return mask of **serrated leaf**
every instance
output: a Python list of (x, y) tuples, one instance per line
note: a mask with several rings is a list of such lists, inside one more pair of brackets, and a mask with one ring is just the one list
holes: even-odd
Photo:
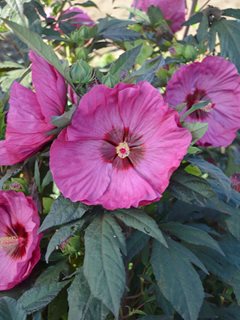
[(70, 281), (65, 281), (63, 282), (53, 282), (49, 284), (42, 285), (34, 287), (31, 289), (27, 291), (19, 298), (18, 302), (20, 303), (27, 314), (30, 314), (43, 308), (51, 302), (58, 294), (69, 282)]
[(240, 21), (236, 20), (230, 20), (222, 19), (222, 20), (214, 22), (211, 28), (212, 29), (218, 34), (220, 42), (221, 51), (221, 55), (227, 58), (229, 58), (237, 67), (239, 71), (240, 69), (240, 58), (239, 60), (240, 52)]
[(69, 309), (68, 320), (104, 320), (109, 312), (105, 306), (98, 300), (93, 296), (89, 288), (89, 286), (84, 276), (82, 268), (76, 276), (68, 290), (68, 295)]
[(209, 247), (223, 255), (224, 255), (224, 253), (219, 245), (216, 240), (211, 237), (207, 232), (198, 228), (173, 222), (168, 222), (170, 223), (164, 224), (162, 225), (163, 229), (164, 229), (176, 236), (180, 239), (186, 242), (191, 244)]
[(203, 15), (197, 31), (197, 41), (198, 39), (199, 43), (201, 43), (207, 40), (208, 36), (208, 32), (209, 24), (208, 17), (207, 15)]
[(156, 222), (147, 214), (142, 210), (136, 209), (128, 209), (124, 210), (120, 210), (115, 212), (115, 217), (116, 217), (122, 221), (128, 226), (138, 230), (157, 240), (165, 246), (167, 247), (167, 244), (165, 239), (163, 235)]
[(162, 67), (165, 63), (165, 61), (162, 56), (158, 56), (154, 58), (146, 61), (142, 66), (141, 68), (136, 71), (132, 72), (130, 76), (128, 77), (126, 81), (132, 82), (135, 81), (137, 82), (142, 81), (147, 81), (151, 83), (154, 79), (155, 74), (161, 66)]
[(172, 305), (177, 312), (182, 316), (184, 320), (197, 320), (198, 316), (204, 297), (204, 293), (200, 279), (197, 273), (190, 263), (182, 257), (182, 254), (178, 252), (175, 248), (171, 246), (171, 242), (169, 242), (169, 248), (166, 248), (158, 242), (154, 240), (151, 262), (156, 280), (161, 291), (164, 296)]
[(139, 54), (141, 49), (141, 45), (130, 50), (125, 52), (112, 64), (110, 69), (109, 72), (112, 75), (120, 79), (122, 74), (124, 77), (124, 73), (128, 73), (134, 64)]
[(105, 304), (108, 309), (112, 311), (116, 318), (118, 319), (118, 315), (120, 306), (120, 302), (125, 288), (125, 270), (122, 257), (120, 250), (120, 243), (123, 235), (115, 219), (109, 214), (104, 214), (106, 215), (96, 217), (86, 230), (85, 235), (85, 247), (84, 270), (84, 274), (88, 282), (91, 291), (94, 296)]
[(21, 40), (33, 50), (47, 61), (52, 65), (70, 82), (71, 82), (69, 77), (70, 76), (66, 75), (65, 68), (63, 63), (61, 63), (51, 46), (48, 46), (37, 33), (31, 31), (27, 28), (8, 20), (4, 19), (4, 21), (20, 39)]
[(103, 38), (110, 39), (114, 41), (133, 41), (138, 39), (142, 37), (141, 36), (138, 32), (128, 29), (129, 25), (134, 24), (132, 21), (128, 20), (124, 20), (114, 19), (105, 18), (103, 19), (99, 19), (98, 30), (98, 35)]
[(17, 303), (17, 301), (16, 300), (9, 297), (4, 297), (0, 299), (0, 319), (3, 320), (25, 320), (27, 316), (25, 312), (22, 308), (21, 304)]
[(78, 230), (84, 223), (84, 221), (81, 221), (77, 223), (74, 223), (64, 226), (55, 232), (55, 233), (50, 240), (48, 244), (47, 251), (45, 257), (47, 263), (48, 263), (50, 255), (56, 248), (58, 246), (67, 239), (75, 234), (76, 230)]
[(80, 219), (89, 209), (87, 206), (79, 202), (74, 203), (69, 200), (64, 198), (60, 196), (53, 204), (49, 213), (46, 217), (42, 224), (40, 228), (40, 232), (44, 231), (50, 228), (57, 226), (76, 220)]

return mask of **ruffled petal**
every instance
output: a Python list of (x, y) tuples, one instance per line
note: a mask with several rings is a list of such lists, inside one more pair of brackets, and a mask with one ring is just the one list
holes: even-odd
[(51, 65), (41, 57), (36, 54), (35, 52), (31, 51), (29, 55), (30, 59), (32, 62), (32, 79), (36, 92), (36, 96), (39, 103), (41, 107), (41, 111), (47, 121), (51, 122), (52, 117), (61, 115), (64, 111), (67, 99), (67, 87), (64, 79), (62, 75)]
[(52, 145), (50, 151), (50, 166), (54, 180), (65, 197), (69, 198), (73, 201), (82, 201), (86, 203), (96, 204), (96, 200), (106, 191), (110, 182), (110, 176), (112, 169), (111, 163), (107, 163), (102, 159), (101, 150), (103, 141), (99, 140), (66, 141), (66, 132), (62, 132), (58, 138)]

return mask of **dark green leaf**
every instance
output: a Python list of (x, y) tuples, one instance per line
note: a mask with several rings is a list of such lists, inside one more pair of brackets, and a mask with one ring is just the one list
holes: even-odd
[(71, 201), (60, 196), (53, 204), (49, 213), (43, 222), (40, 228), (40, 232), (41, 232), (50, 228), (70, 222), (76, 220), (80, 219), (89, 209), (87, 206), (79, 202), (75, 203), (71, 202)]
[(17, 303), (17, 301), (9, 297), (4, 297), (0, 299), (0, 319), (3, 320), (25, 320), (27, 316), (25, 312), (22, 308), (21, 304)]
[(189, 261), (183, 258), (182, 254), (172, 245), (173, 241), (168, 242), (169, 248), (166, 248), (158, 242), (154, 240), (153, 250), (151, 260), (151, 262), (156, 280), (161, 291), (164, 296), (172, 305), (177, 312), (182, 316), (184, 320), (197, 320), (204, 296), (202, 285), (199, 276)]
[(217, 242), (217, 241), (212, 238), (208, 233), (198, 228), (187, 225), (179, 224), (181, 223), (169, 222), (171, 223), (163, 224), (162, 226), (163, 228), (179, 238), (180, 239), (188, 243), (196, 245), (205, 246), (213, 249), (224, 255), (224, 254), (221, 248)]
[(240, 9), (227, 8), (229, 9), (225, 9), (222, 11), (222, 15), (235, 18), (238, 19), (240, 19)]
[(187, 26), (188, 26), (201, 22), (203, 15), (203, 13), (201, 12), (197, 12), (197, 13), (190, 17), (190, 19), (189, 19), (182, 25)]
[(65, 281), (63, 282), (53, 282), (49, 284), (41, 285), (35, 287), (27, 291), (20, 297), (18, 301), (22, 306), (25, 311), (29, 314), (30, 314), (43, 308), (51, 302), (58, 294), (69, 282), (70, 281)]
[(240, 21), (232, 20), (227, 20), (223, 19), (221, 20), (213, 23), (212, 27), (211, 28), (216, 32), (217, 32), (220, 40), (221, 54), (223, 56), (229, 58), (237, 67), (239, 71), (240, 69), (240, 58), (239, 60), (240, 52)]
[(133, 257), (134, 257), (145, 247), (149, 240), (149, 236), (146, 235), (146, 234), (136, 230), (131, 235), (127, 240), (127, 258), (129, 262)]
[(138, 39), (142, 37), (141, 36), (138, 32), (128, 29), (129, 25), (134, 24), (132, 21), (126, 20), (121, 20), (115, 19), (105, 18), (99, 20), (98, 29), (98, 35), (102, 37), (103, 38), (110, 39), (114, 41), (133, 41)]
[(122, 210), (116, 211), (115, 216), (116, 217), (121, 220), (128, 226), (138, 230), (154, 238), (160, 242), (165, 246), (167, 246), (166, 240), (165, 239), (163, 235), (156, 222), (146, 213), (142, 210), (136, 209), (125, 209), (127, 210)]
[(87, 282), (85, 278), (82, 270), (80, 269), (79, 273), (76, 275), (74, 280), (68, 290), (68, 294), (69, 310), (68, 320), (104, 320), (109, 312), (103, 304), (93, 296), (90, 290)]
[(68, 225), (64, 226), (57, 230), (50, 240), (48, 245), (47, 250), (45, 257), (47, 264), (51, 254), (59, 245), (70, 237), (74, 235), (77, 230), (83, 225), (85, 221), (83, 220), (81, 220), (81, 221), (77, 223), (75, 222)]
[(65, 71), (66, 65), (64, 67), (64, 64), (60, 61), (55, 53), (52, 48), (52, 47), (47, 45), (38, 34), (31, 31), (27, 28), (8, 20), (4, 20), (4, 21), (22, 41), (38, 54), (41, 56), (52, 65), (69, 81), (70, 81), (69, 77), (67, 76)]
[(206, 41), (208, 37), (208, 32), (209, 24), (208, 17), (205, 15), (203, 15), (198, 29), (197, 32), (197, 41), (198, 39), (199, 43), (201, 43)]
[(112, 65), (109, 71), (110, 74), (118, 78), (119, 79), (121, 79), (121, 76), (125, 76), (124, 75), (126, 72), (127, 74), (134, 64), (139, 54), (141, 49), (141, 45), (123, 53)]
[(151, 83), (154, 79), (155, 74), (159, 69), (161, 67), (165, 64), (165, 61), (162, 56), (158, 56), (150, 60), (148, 60), (143, 64), (141, 68), (136, 71), (132, 72), (128, 79), (126, 81), (132, 82), (135, 81), (137, 82), (142, 81), (147, 81)]
[(85, 247), (84, 270), (85, 276), (89, 284), (92, 294), (106, 305), (108, 309), (112, 311), (118, 320), (118, 315), (120, 306), (120, 302), (125, 288), (125, 270), (120, 249), (123, 244), (120, 246), (123, 240), (123, 234), (115, 219), (109, 214), (104, 214), (106, 215), (96, 217), (86, 230), (85, 235)]

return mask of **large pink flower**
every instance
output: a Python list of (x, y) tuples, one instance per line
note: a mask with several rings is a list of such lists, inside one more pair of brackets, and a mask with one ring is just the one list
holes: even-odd
[(179, 68), (167, 85), (166, 96), (166, 100), (170, 106), (175, 107), (182, 103), (186, 103), (186, 107), (183, 112), (192, 107), (192, 105), (205, 100), (212, 101), (204, 108), (196, 111), (187, 117), (185, 121), (194, 122), (204, 122), (208, 123), (208, 130), (204, 136), (199, 140), (198, 144), (204, 146), (229, 146), (236, 136), (236, 132), (240, 127), (240, 77), (234, 65), (230, 62), (221, 57), (211, 56), (205, 58), (202, 62), (196, 62)]
[(81, 9), (77, 7), (73, 7), (69, 8), (62, 12), (61, 21), (66, 22), (67, 22), (71, 25), (76, 28), (79, 28), (84, 25), (87, 26), (94, 26), (95, 24), (93, 20), (88, 16), (88, 14)]
[(0, 273), (0, 290), (7, 290), (12, 288), (29, 276), (32, 270), (40, 258), (40, 245), (39, 245), (41, 236), (37, 234), (40, 222), (36, 206), (31, 198), (26, 196), (22, 193), (11, 191), (0, 191)]
[(34, 92), (16, 82), (12, 85), (10, 93), (10, 106), (7, 118), (6, 139), (0, 142), (0, 165), (12, 165), (20, 162), (38, 151), (45, 144), (52, 139), (47, 133), (55, 128), (51, 123), (52, 117), (61, 115), (64, 111), (67, 95), (66, 90), (66, 85), (64, 79), (57, 70), (34, 52), (30, 52), (30, 57), (32, 64), (32, 81), (36, 91)]
[(135, 85), (120, 83), (112, 89), (102, 85), (95, 85), (81, 100), (79, 106), (73, 117), (71, 125), (62, 132), (52, 145), (50, 155), (50, 166), (55, 182), (64, 196), (69, 198), (73, 201), (81, 201), (87, 204), (95, 205), (100, 204), (109, 209), (136, 207), (159, 199), (169, 183), (170, 176), (179, 165), (186, 152), (191, 140), (191, 134), (185, 129), (180, 127), (178, 114), (166, 106), (159, 91), (146, 82), (142, 82)]
[(170, 0), (172, 1), (166, 0), (134, 0), (132, 4), (132, 6), (137, 8), (146, 12), (150, 6), (154, 6), (159, 8), (162, 12), (163, 15), (166, 20), (169, 20), (170, 27), (173, 33), (178, 31), (181, 29), (182, 25), (185, 21), (186, 7), (186, 1), (184, 0)]

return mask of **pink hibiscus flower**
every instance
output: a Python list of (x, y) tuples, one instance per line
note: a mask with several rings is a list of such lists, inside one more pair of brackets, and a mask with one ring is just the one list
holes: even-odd
[(52, 117), (61, 115), (64, 111), (67, 95), (67, 88), (64, 79), (55, 68), (34, 52), (30, 52), (30, 58), (32, 62), (32, 81), (36, 91), (34, 92), (16, 82), (12, 85), (10, 93), (10, 106), (7, 117), (6, 139), (0, 142), (0, 165), (12, 165), (20, 162), (24, 160), (41, 149), (45, 144), (54, 137), (47, 133), (55, 128), (51, 123)]
[(191, 141), (191, 134), (185, 129), (180, 127), (178, 114), (166, 106), (159, 91), (146, 82), (142, 82), (134, 85), (121, 83), (113, 88), (109, 88), (104, 85), (95, 85), (81, 100), (79, 106), (74, 115), (71, 123), (59, 136), (52, 145), (50, 153), (50, 166), (55, 182), (64, 196), (69, 198), (73, 201), (81, 201), (87, 204), (94, 205), (100, 204), (110, 210), (121, 208), (135, 207), (159, 200), (169, 183), (170, 176), (179, 165), (184, 156)]
[(12, 191), (0, 191), (0, 260), (0, 290), (7, 290), (12, 288), (28, 277), (34, 267), (40, 259), (40, 245), (39, 245), (41, 236), (37, 234), (40, 223), (37, 209), (33, 201), (30, 197), (26, 197), (23, 193)]
[(62, 12), (61, 21), (66, 22), (67, 22), (71, 25), (76, 28), (79, 28), (84, 25), (87, 26), (94, 26), (95, 24), (93, 20), (88, 16), (88, 14), (81, 9), (77, 7), (73, 7), (69, 8)]
[(132, 6), (143, 11), (147, 12), (148, 8), (152, 6), (158, 7), (161, 11), (165, 19), (165, 20), (169, 20), (170, 27), (173, 33), (177, 32), (181, 29), (182, 25), (185, 21), (186, 7), (186, 1), (184, 0), (170, 0), (172, 1), (166, 0), (134, 0), (132, 4)]
[(205, 58), (202, 62), (196, 62), (179, 68), (168, 83), (166, 93), (166, 100), (173, 108), (182, 103), (186, 103), (186, 108), (181, 112), (183, 113), (192, 107), (192, 105), (202, 101), (210, 100), (209, 104), (201, 109), (194, 112), (187, 117), (185, 121), (192, 122), (204, 122), (208, 123), (208, 130), (202, 138), (197, 143), (202, 146), (229, 146), (236, 136), (236, 132), (240, 127), (240, 77), (235, 66), (230, 62), (221, 57), (214, 56), (210, 56)]

